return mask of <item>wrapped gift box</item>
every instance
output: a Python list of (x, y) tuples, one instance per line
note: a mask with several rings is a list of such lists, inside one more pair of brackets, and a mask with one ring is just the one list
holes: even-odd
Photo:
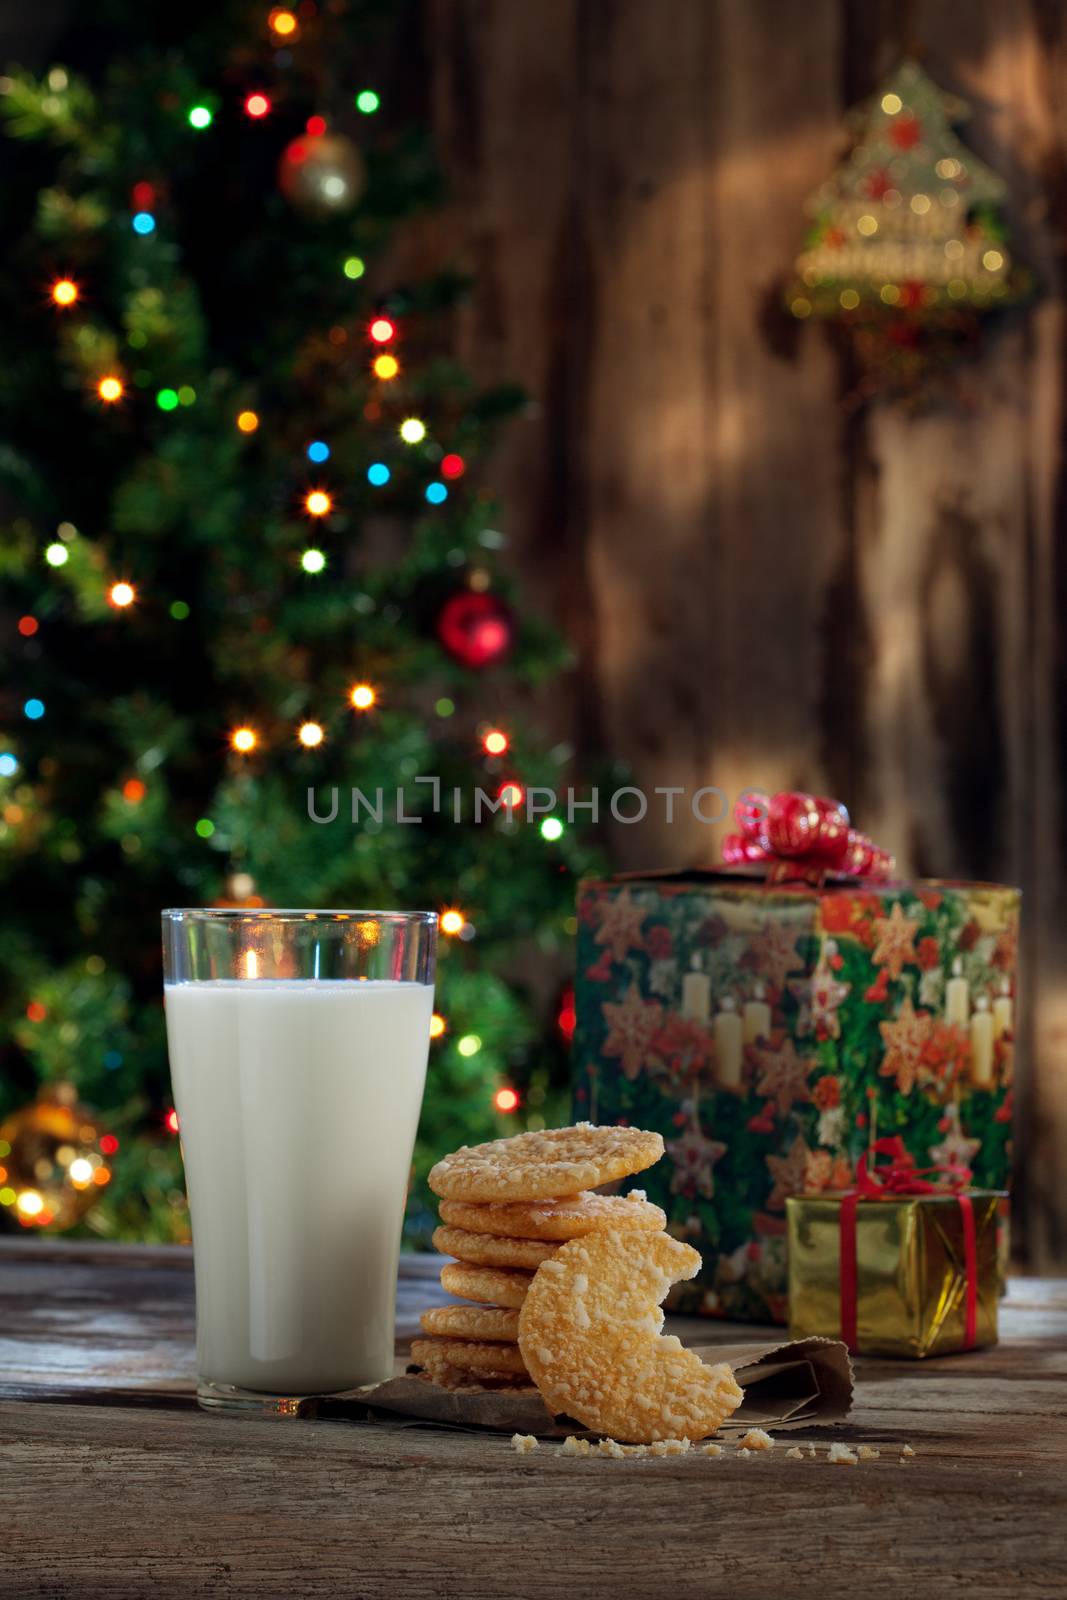
[[(958, 1192), (940, 1192), (927, 1178), (908, 1185), (906, 1160), (892, 1170), (901, 1183), (894, 1193), (866, 1180), (866, 1157), (861, 1158), (858, 1185), (846, 1196), (791, 1197), (787, 1200), (790, 1328), (794, 1339), (817, 1335), (842, 1340), (856, 1353), (920, 1358), (947, 1354), (996, 1343), (998, 1292), (997, 1229), (1001, 1193), (967, 1187), (965, 1170)], [(900, 1140), (879, 1140), (877, 1150), (903, 1156)]]
[(872, 1130), (900, 1135), (918, 1165), (958, 1161), (972, 1169), (975, 1186), (1004, 1191), (1009, 1181), (1018, 890), (967, 883), (853, 881), (776, 883), (740, 867), (734, 871), (631, 875), (581, 884), (578, 902), (574, 1107), (576, 1117), (658, 1129), (666, 1141), (666, 1158), (634, 1183), (667, 1210), (670, 1230), (703, 1252), (703, 1273), (675, 1291), (675, 1308), (732, 1318), (787, 1320), (786, 1202), (792, 1196), (847, 1189)]

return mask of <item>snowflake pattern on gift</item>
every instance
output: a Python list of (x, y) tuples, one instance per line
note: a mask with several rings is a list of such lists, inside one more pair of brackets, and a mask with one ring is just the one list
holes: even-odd
[(714, 1195), (713, 1168), (727, 1152), (726, 1144), (706, 1137), (697, 1123), (691, 1123), (677, 1139), (666, 1141), (666, 1152), (674, 1168), (670, 1184), (672, 1193), (695, 1197), (698, 1193), (709, 1199)]
[(636, 1078), (646, 1060), (650, 1043), (658, 1028), (663, 1015), (663, 1006), (656, 1002), (643, 1000), (635, 982), (631, 984), (621, 1003), (602, 1002), (602, 1012), (610, 1028), (602, 1050), (606, 1057), (619, 1057), (625, 1077), (632, 1080)]
[(789, 973), (795, 971), (804, 964), (796, 946), (801, 932), (785, 921), (769, 920), (756, 938), (754, 944), (756, 969), (778, 990), (782, 988)]
[(607, 899), (600, 904), (597, 930), (594, 938), (597, 945), (606, 947), (615, 963), (622, 963), (633, 945), (641, 944), (641, 929), (647, 914), (634, 900), (629, 890), (624, 890), (617, 895)]
[(775, 1050), (760, 1048), (755, 1051), (758, 1067), (756, 1090), (759, 1095), (775, 1101), (780, 1115), (786, 1116), (794, 1104), (810, 1099), (808, 1076), (814, 1062), (810, 1057), (800, 1058), (792, 1041), (786, 1038)]
[(929, 1147), (929, 1156), (935, 1164), (945, 1166), (956, 1166), (969, 1168), (981, 1144), (981, 1139), (967, 1138), (960, 1124), (959, 1108), (953, 1101), (946, 1107), (944, 1136), (940, 1142)]
[(880, 1022), (879, 1028), (885, 1047), (885, 1054), (879, 1069), (881, 1077), (894, 1077), (901, 1093), (907, 1095), (912, 1092), (921, 1067), (923, 1053), (934, 1026), (934, 1018), (930, 1013), (914, 1010), (910, 996), (905, 996), (895, 1020)]
[(814, 1033), (817, 1039), (840, 1038), (840, 1025), (838, 1011), (850, 992), (851, 984), (836, 979), (834, 963), (838, 958), (836, 941), (828, 938), (823, 944), (818, 963), (811, 979), (789, 980), (788, 987), (800, 1006), (796, 1025), (798, 1034), (803, 1035)]
[(871, 958), (876, 965), (885, 967), (892, 979), (899, 979), (905, 963), (916, 963), (918, 958), (914, 943), (915, 936), (920, 924), (918, 920), (905, 917), (900, 904), (895, 903), (888, 918), (880, 918), (874, 921), (875, 943)]

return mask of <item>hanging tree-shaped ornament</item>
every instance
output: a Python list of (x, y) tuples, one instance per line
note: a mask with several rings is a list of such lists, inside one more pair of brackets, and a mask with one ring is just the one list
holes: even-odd
[(786, 303), (796, 318), (818, 317), (839, 323), (847, 330), (864, 371), (860, 396), (881, 392), (914, 393), (935, 369), (976, 348), (983, 314), (1020, 302), (1030, 290), (1029, 274), (1014, 263), (998, 208), (1006, 195), (1006, 184), (962, 144), (952, 127), (967, 116), (966, 104), (940, 90), (914, 62), (904, 61), (875, 97), (852, 114), (858, 132), (850, 153), (809, 202), (814, 220), (796, 264)]

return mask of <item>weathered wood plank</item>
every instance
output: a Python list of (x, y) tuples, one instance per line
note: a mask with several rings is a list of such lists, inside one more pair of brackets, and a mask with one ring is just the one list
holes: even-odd
[[(565, 1460), (543, 1450), (532, 1458), (516, 1458), (505, 1441), (328, 1423), (278, 1424), (165, 1414), (139, 1415), (13, 1405), (4, 1407), (0, 1462), (6, 1488), (0, 1572), (8, 1595), (255, 1595), (453, 1596), (464, 1600), (611, 1595), (789, 1597), (814, 1578), (826, 1597), (920, 1593), (932, 1582), (993, 1597), (1064, 1594), (1058, 1526), (1065, 1509), (1062, 1473), (1051, 1458), (1013, 1465), (990, 1455), (985, 1431), (963, 1444), (923, 1444), (917, 1458), (901, 1464), (895, 1450), (858, 1469), (836, 1472), (823, 1462), (724, 1458), (626, 1462)], [(913, 1415), (898, 1429), (881, 1417), (870, 1438), (915, 1437)]]
[[(187, 1252), (102, 1248), (0, 1240), (0, 1294), (11, 1339), (0, 1382), (43, 1380), (35, 1403), (0, 1404), (0, 1476), (5, 1504), (0, 1542), (0, 1590), (9, 1596), (226, 1596), (495, 1597), (652, 1596), (791, 1599), (814, 1574), (825, 1596), (897, 1596), (939, 1582), (1001, 1600), (1026, 1592), (1052, 1597), (1066, 1593), (1060, 1532), (1067, 1505), (1064, 1476), (1067, 1284), (1020, 1280), (1005, 1307), (1002, 1346), (929, 1364), (860, 1362), (855, 1418), (835, 1434), (882, 1448), (880, 1459), (840, 1474), (820, 1459), (706, 1457), (618, 1462), (559, 1458), (550, 1447), (518, 1458), (504, 1439), (383, 1423), (226, 1419), (173, 1408), (171, 1394), (143, 1395), (147, 1405), (64, 1404), (33, 1331), (42, 1326), (89, 1374), (124, 1341), (128, 1361), (140, 1344), (164, 1371), (174, 1354), (159, 1328), (175, 1330), (184, 1352), (170, 1379), (188, 1384), (192, 1353), (192, 1281)], [(404, 1259), (400, 1288), (416, 1307), (434, 1293), (436, 1265), (429, 1257)], [(122, 1308), (123, 1332), (84, 1338), (108, 1309)], [(143, 1374), (133, 1362), (109, 1377), (136, 1396)], [(760, 1338), (760, 1330), (745, 1327), (729, 1336)], [(901, 1462), (905, 1441), (919, 1454)]]

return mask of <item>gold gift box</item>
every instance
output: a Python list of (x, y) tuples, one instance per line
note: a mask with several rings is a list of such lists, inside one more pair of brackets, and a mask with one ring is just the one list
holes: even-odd
[[(963, 1215), (957, 1195), (918, 1195), (860, 1201), (856, 1208), (856, 1349), (859, 1353), (920, 1358), (996, 1343), (998, 1292), (997, 1226), (1000, 1192), (969, 1190), (975, 1226), (976, 1292), (975, 1338), (972, 1347), (966, 1343), (967, 1277)], [(822, 1336), (842, 1339), (841, 1268), (841, 1197), (819, 1196), (787, 1199), (790, 1337)]]

